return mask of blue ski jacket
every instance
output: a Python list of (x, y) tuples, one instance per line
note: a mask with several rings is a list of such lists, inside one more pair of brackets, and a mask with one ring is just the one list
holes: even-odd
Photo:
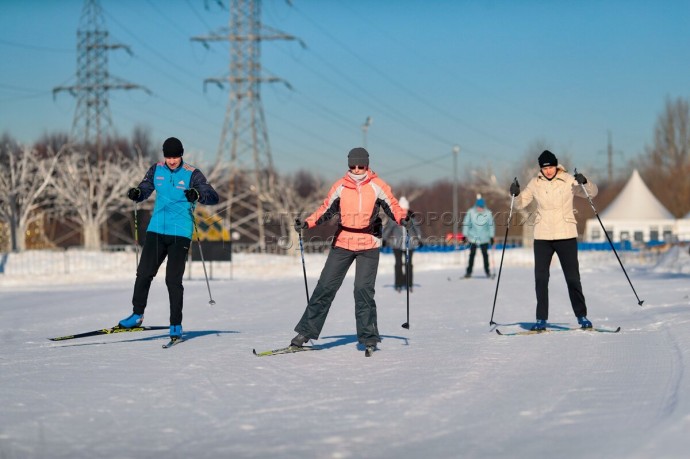
[(207, 205), (217, 204), (220, 200), (218, 195), (201, 171), (183, 161), (176, 169), (171, 170), (164, 161), (152, 165), (139, 185), (141, 192), (138, 202), (148, 199), (152, 193), (156, 190), (156, 198), (153, 213), (146, 231), (162, 234), (180, 236), (192, 239), (194, 224), (193, 216), (194, 204), (188, 201), (185, 196), (184, 191), (191, 188), (197, 189), (199, 196), (199, 203)]
[(470, 243), (481, 245), (482, 244), (488, 244), (495, 235), (495, 225), (492, 213), (489, 209), (484, 208), (483, 211), (479, 211), (477, 207), (473, 207), (468, 210), (462, 223), (464, 235)]

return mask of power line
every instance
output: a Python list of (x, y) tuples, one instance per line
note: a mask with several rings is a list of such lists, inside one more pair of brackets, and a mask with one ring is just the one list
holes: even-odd
[(74, 50), (71, 50), (59, 48), (55, 48), (36, 45), (31, 45), (23, 43), (19, 43), (6, 40), (0, 38), (0, 44), (13, 47), (32, 50), (33, 51), (37, 51), (57, 53), (74, 53)]
[(516, 148), (513, 144), (493, 134), (476, 127), (466, 121), (461, 119), (454, 114), (438, 107), (408, 88), (379, 69), (379, 68), (362, 58), (360, 54), (354, 51), (344, 43), (334, 36), (317, 22), (313, 20), (299, 9), (295, 7), (295, 10), (325, 35), (358, 60), (378, 74), (387, 81), (393, 84), (410, 96), (416, 99), (430, 108), (448, 118), (453, 120), (482, 135), (495, 141), (511, 148)]

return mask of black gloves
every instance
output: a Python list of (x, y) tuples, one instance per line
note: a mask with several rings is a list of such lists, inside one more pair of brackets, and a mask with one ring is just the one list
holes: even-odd
[(587, 183), (588, 182), (586, 178), (583, 174), (579, 173), (576, 173), (574, 176), (575, 179), (579, 185), (583, 185)]
[(138, 201), (141, 195), (141, 191), (140, 188), (130, 188), (128, 191), (127, 196), (130, 200), (134, 201)]
[(463, 236), (462, 238), (462, 242), (463, 244), (467, 244), (467, 237)]
[(185, 196), (188, 201), (192, 203), (197, 201), (199, 199), (200, 195), (198, 191), (195, 188), (191, 188), (184, 191)]
[(412, 219), (409, 215), (407, 216), (401, 220), (401, 224), (407, 229), (410, 230), (413, 226), (413, 221)]
[(520, 186), (516, 178), (512, 184), (511, 183), (510, 190), (510, 194), (513, 196), (517, 197), (520, 193)]
[(302, 221), (298, 218), (296, 218), (294, 223), (294, 227), (297, 232), (299, 232), (303, 230), (304, 229), (308, 229), (308, 225), (307, 222), (303, 221)]
[(490, 245), (491, 245), (493, 246), (495, 242), (493, 237), (491, 238), (490, 239)]

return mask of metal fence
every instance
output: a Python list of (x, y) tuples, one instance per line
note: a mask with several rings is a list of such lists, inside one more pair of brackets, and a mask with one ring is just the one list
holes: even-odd
[[(30, 250), (19, 253), (0, 253), (0, 276), (65, 276), (89, 273), (90, 279), (101, 273), (105, 279), (114, 277), (131, 278), (136, 272), (136, 251), (133, 245), (107, 246), (102, 251), (92, 251), (77, 247), (65, 249), (39, 250)], [(231, 278), (233, 265), (238, 259), (244, 264), (248, 261), (248, 256), (263, 254), (273, 256), (272, 260), (280, 259), (282, 255), (299, 255), (299, 248), (281, 249), (275, 246), (262, 249), (253, 244), (235, 244), (232, 245), (232, 261), (206, 260), (206, 267), (212, 277), (216, 275), (226, 279), (229, 272)], [(655, 265), (666, 251), (659, 248), (641, 250), (622, 250), (617, 252), (624, 265)], [(581, 264), (617, 264), (615, 254), (610, 250), (580, 250)], [(454, 249), (450, 246), (426, 246), (420, 251), (419, 256), (426, 255), (438, 257), (439, 261), (447, 257), (466, 257), (466, 247), (460, 246)], [(304, 243), (305, 254), (324, 254), (330, 246), (329, 241)], [(187, 275), (204, 276), (200, 260), (190, 258)], [(529, 253), (522, 253), (522, 261), (515, 260), (515, 264), (529, 264), (532, 260)], [(501, 247), (496, 247), (494, 251), (500, 255)], [(253, 258), (253, 263), (260, 263), (260, 259)]]

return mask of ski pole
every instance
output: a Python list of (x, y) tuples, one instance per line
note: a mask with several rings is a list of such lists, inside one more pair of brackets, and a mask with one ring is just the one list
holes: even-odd
[[(640, 300), (627, 273), (619, 256), (611, 240), (609, 235), (604, 226), (595, 207), (591, 198), (584, 185), (585, 184), (580, 184), (591, 207), (595, 215), (605, 234), (610, 246), (614, 253), (632, 289), (635, 296), (638, 301), (638, 305), (642, 307), (644, 300)], [(577, 176), (577, 171), (576, 167), (574, 171)]]
[[(511, 199), (510, 206), (509, 215), (504, 238), (497, 280), (495, 292), (491, 317), (490, 321), (490, 325), (494, 325), (496, 324), (493, 320), (495, 309), (498, 290), (499, 287), (502, 268), (507, 240), (508, 233), (512, 216), (514, 201), (516, 196), (511, 194)], [(517, 185), (517, 179), (516, 176), (513, 183)]]
[(137, 269), (138, 269), (139, 262), (139, 258), (138, 235), (138, 203), (134, 201), (134, 233), (136, 261)]
[(410, 282), (410, 271), (409, 252), (410, 240), (409, 233), (404, 225), (403, 228), (403, 236), (406, 242), (405, 253), (405, 260), (406, 282), (407, 287), (406, 290), (406, 302), (407, 318), (406, 322), (402, 324), (402, 328), (409, 329), (410, 327), (409, 323), (410, 321), (410, 304), (409, 300)]
[[(301, 228), (298, 232), (299, 239), (299, 243), (303, 273), (304, 278), (305, 290), (307, 301), (309, 304), (309, 293), (307, 281), (306, 267), (305, 264), (304, 252), (302, 234)], [(297, 218), (296, 221), (300, 221)]]
[(202, 247), (197, 227), (196, 218), (194, 214), (194, 206), (191, 207), (191, 213), (194, 225), (194, 232), (196, 233), (198, 246), (199, 247), (200, 255), (201, 260), (206, 282), (209, 295), (209, 305), (214, 305), (217, 303), (212, 299), (211, 291), (206, 269), (205, 264)]

